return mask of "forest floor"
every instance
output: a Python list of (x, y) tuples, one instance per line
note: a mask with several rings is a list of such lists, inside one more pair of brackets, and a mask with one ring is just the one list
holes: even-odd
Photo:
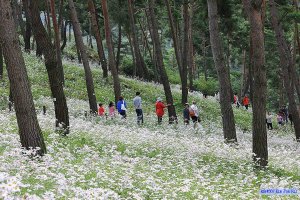
[[(153, 83), (147, 83), (123, 77), (122, 81), (123, 95), (128, 102), (129, 112), (128, 117), (125, 121), (118, 118), (106, 120), (89, 116), (85, 117), (83, 113), (89, 109), (84, 82), (83, 69), (65, 62), (66, 93), (70, 115), (70, 134), (66, 137), (60, 136), (55, 130), (53, 105), (48, 86), (46, 73), (42, 62), (27, 53), (25, 57), (40, 125), (42, 129), (47, 147), (48, 153), (41, 158), (32, 158), (23, 155), (30, 152), (21, 150), (18, 134), (15, 113), (5, 109), (7, 90), (7, 80), (2, 81), (0, 89), (0, 104), (2, 108), (0, 112), (0, 199), (257, 199), (261, 198), (280, 199), (300, 199), (300, 155), (299, 144), (294, 140), (294, 136), (289, 126), (279, 127), (275, 126), (274, 130), (268, 132), (269, 166), (266, 170), (253, 170), (252, 159), (251, 112), (240, 109), (234, 109), (237, 127), (238, 145), (224, 145), (219, 105), (213, 97), (204, 100), (201, 94), (197, 93), (190, 94), (190, 99), (196, 100), (201, 110), (202, 128), (193, 129), (192, 125), (184, 126), (181, 118), (178, 125), (168, 125), (166, 117), (162, 125), (157, 125), (154, 110), (154, 103), (157, 96), (163, 97), (162, 87)], [(99, 70), (93, 69), (97, 100), (105, 103), (113, 99), (111, 80), (103, 81)], [(137, 126), (135, 115), (131, 102), (136, 90), (141, 91), (144, 102), (145, 123), (141, 126)], [(295, 195), (261, 195), (264, 189), (294, 189), (299, 192)], [(175, 102), (180, 102), (180, 92), (177, 86), (173, 86)], [(182, 107), (177, 105), (178, 116), (182, 116)], [(42, 114), (42, 106), (47, 106), (47, 115)]]

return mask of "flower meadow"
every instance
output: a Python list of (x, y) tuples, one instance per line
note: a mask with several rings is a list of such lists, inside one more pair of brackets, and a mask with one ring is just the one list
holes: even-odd
[[(261, 198), (280, 199), (299, 199), (300, 179), (300, 155), (299, 144), (292, 139), (292, 133), (278, 135), (274, 132), (269, 133), (268, 143), (269, 147), (269, 166), (265, 171), (253, 170), (251, 151), (252, 153), (251, 133), (238, 130), (238, 145), (228, 146), (223, 141), (222, 128), (216, 123), (203, 118), (202, 123), (204, 129), (193, 129), (192, 125), (186, 127), (180, 123), (176, 125), (168, 125), (165, 117), (163, 125), (157, 126), (155, 115), (151, 113), (145, 115), (145, 124), (141, 126), (136, 125), (135, 116), (132, 107), (126, 120), (116, 119), (103, 119), (96, 117), (84, 116), (84, 110), (88, 110), (88, 103), (82, 100), (68, 99), (70, 115), (71, 132), (66, 138), (55, 132), (53, 107), (51, 98), (42, 97), (34, 102), (38, 108), (45, 104), (49, 110), (46, 115), (42, 115), (41, 108), (37, 110), (39, 122), (43, 132), (47, 147), (47, 154), (42, 157), (32, 158), (25, 155), (32, 153), (21, 149), (16, 124), (15, 113), (4, 110), (0, 111), (0, 199), (117, 199), (257, 199)], [(269, 188), (294, 189), (298, 190), (298, 194), (292, 195), (278, 195), (272, 196), (260, 195), (260, 190)]]

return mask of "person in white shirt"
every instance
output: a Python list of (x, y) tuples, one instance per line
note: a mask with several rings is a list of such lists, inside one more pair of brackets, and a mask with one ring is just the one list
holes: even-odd
[(191, 106), (190, 107), (190, 115), (192, 119), (193, 123), (194, 123), (198, 122), (199, 116), (199, 111), (195, 101), (193, 101)]

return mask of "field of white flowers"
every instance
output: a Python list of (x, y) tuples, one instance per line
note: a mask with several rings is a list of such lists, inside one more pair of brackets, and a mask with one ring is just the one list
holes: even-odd
[[(88, 109), (88, 103), (80, 100), (69, 99), (68, 104), (70, 111), (71, 134), (64, 138), (54, 131), (54, 114), (51, 99), (47, 98), (41, 98), (35, 101), (37, 106), (46, 105), (49, 111), (45, 116), (38, 109), (38, 118), (45, 137), (48, 152), (44, 157), (33, 159), (26, 156), (26, 152), (21, 150), (16, 125), (15, 114), (4, 110), (0, 112), (0, 199), (257, 199), (261, 198), (284, 199), (299, 199), (300, 179), (300, 154), (299, 145), (292, 138), (292, 133), (279, 136), (274, 132), (269, 132), (269, 168), (264, 171), (254, 171), (251, 162), (251, 133), (238, 131), (238, 145), (232, 147), (223, 143), (222, 129), (217, 125), (203, 118), (203, 130), (195, 130), (191, 127), (186, 127), (180, 124), (176, 125), (168, 125), (165, 118), (164, 124), (157, 126), (154, 113), (145, 116), (145, 124), (140, 127), (136, 125), (134, 113), (130, 113), (126, 121), (118, 119), (110, 120), (88, 117), (84, 117), (83, 111)], [(268, 188), (297, 189), (299, 195), (260, 196), (260, 189), (270, 189)]]

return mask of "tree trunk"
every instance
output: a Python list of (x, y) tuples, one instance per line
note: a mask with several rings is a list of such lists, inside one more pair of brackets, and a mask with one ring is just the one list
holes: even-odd
[(137, 75), (137, 71), (135, 55), (134, 48), (132, 44), (132, 39), (131, 34), (132, 33), (128, 32), (127, 36), (129, 43), (130, 48), (132, 56), (133, 66), (133, 74), (131, 74), (135, 77)]
[(50, 38), (52, 41), (52, 35), (51, 26), (50, 13), (49, 4), (49, 0), (45, 0), (45, 5), (46, 11), (45, 9), (46, 13), (46, 20), (47, 24), (46, 22), (47, 27), (48, 31), (47, 29)]
[(61, 48), (61, 52), (63, 52), (64, 48), (66, 47), (67, 41), (67, 28), (68, 24), (72, 24), (71, 23), (70, 21), (65, 21), (65, 23), (63, 25), (63, 35), (62, 40), (63, 38), (63, 43), (60, 48)]
[(208, 81), (207, 63), (207, 57), (206, 59), (207, 53), (206, 41), (206, 37), (205, 33), (202, 33), (201, 36), (202, 42), (201, 46), (203, 57), (203, 65), (204, 75), (205, 81)]
[(26, 52), (30, 52), (30, 47), (31, 43), (30, 45), (31, 31), (31, 27), (30, 16), (28, 6), (28, 2), (27, 0), (23, 0), (23, 5), (25, 13), (26, 21), (25, 27), (26, 26), (24, 42), (25, 44), (25, 50)]
[(209, 23), (210, 41), (212, 47), (212, 51), (215, 65), (218, 75), (220, 86), (220, 101), (222, 117), (223, 125), (223, 129), (225, 142), (237, 142), (237, 141), (234, 116), (231, 104), (231, 86), (229, 74), (228, 69), (225, 64), (225, 60), (223, 54), (223, 50), (221, 45), (222, 43), (219, 30), (218, 23), (217, 4), (217, 0), (207, 0), (208, 8)]
[(118, 26), (118, 41), (117, 52), (116, 61), (116, 65), (117, 71), (119, 71), (120, 59), (121, 50), (122, 40), (122, 27), (120, 23)]
[[(60, 0), (59, 2), (59, 6), (58, 21), (58, 27), (62, 32), (61, 26), (62, 28), (63, 20), (63, 16), (64, 4), (64, 0)], [(63, 35), (61, 31), (61, 36)], [(61, 39), (63, 37), (60, 37), (60, 41)]]
[(252, 90), (253, 94), (253, 119), (252, 123), (253, 127), (253, 160), (259, 167), (263, 167), (267, 166), (268, 162), (267, 134), (266, 125), (266, 95), (267, 89), (266, 70), (265, 63), (264, 46), (263, 19), (263, 12), (262, 10), (263, 0), (259, 0), (251, 3), (247, 0), (243, 0), (243, 2), (245, 9), (249, 14), (250, 27), (251, 43), (253, 54), (253, 64), (252, 68), (253, 72), (253, 86)]
[(136, 68), (137, 70), (137, 76), (141, 78), (143, 78), (147, 80), (149, 79), (149, 75), (148, 70), (146, 66), (143, 58), (140, 51), (138, 38), (138, 34), (136, 28), (134, 16), (134, 9), (132, 4), (132, 0), (128, 0), (128, 10), (129, 16), (130, 26), (132, 37), (133, 46), (134, 46)]
[(87, 90), (89, 101), (90, 108), (90, 112), (94, 114), (97, 113), (97, 105), (95, 93), (94, 88), (94, 84), (91, 70), (89, 64), (88, 57), (86, 52), (86, 48), (83, 42), (82, 35), (82, 34), (76, 11), (73, 0), (68, 0), (70, 10), (74, 33), (76, 45), (81, 55), (83, 63), (85, 73), (85, 77)]
[(22, 12), (22, 8), (21, 3), (20, 1), (19, 4), (17, 0), (13, 0), (17, 3), (15, 3), (16, 8), (17, 20), (20, 27), (21, 35), (23, 36), (24, 42), (25, 40), (25, 24), (23, 20)]
[(0, 0), (0, 39), (3, 49), (3, 53), (5, 60), (7, 68), (8, 75), (13, 93), (12, 94), (15, 101), (15, 107), (20, 138), (22, 147), (28, 149), (32, 148), (36, 150), (38, 155), (42, 155), (46, 152), (46, 148), (41, 130), (39, 126), (34, 105), (32, 94), (30, 89), (30, 85), (27, 74), (24, 60), (21, 49), (19, 45), (19, 41), (12, 15), (12, 11), (10, 5), (10, 1), (4, 0)]
[(89, 10), (91, 14), (92, 26), (94, 34), (96, 40), (98, 55), (100, 60), (102, 71), (103, 69), (103, 78), (107, 78), (108, 76), (107, 61), (105, 55), (103, 46), (102, 41), (102, 39), (96, 16), (96, 12), (95, 7), (93, 0), (89, 0), (88, 3)]
[(0, 43), (0, 80), (2, 80), (3, 76), (3, 67), (4, 69), (3, 62), (3, 53), (2, 46)]
[(188, 83), (187, 78), (188, 72), (188, 68), (189, 48), (189, 25), (190, 21), (189, 10), (189, 5), (188, 0), (184, 0), (183, 9), (183, 18), (184, 22), (183, 35), (182, 56), (182, 62), (181, 66), (182, 68), (181, 76), (182, 74), (181, 80), (182, 96), (181, 103), (184, 104), (188, 102)]
[(30, 3), (31, 22), (32, 24), (34, 36), (36, 39), (37, 45), (43, 47), (42, 51), (45, 58), (45, 65), (47, 70), (49, 81), (50, 86), (54, 103), (56, 122), (56, 127), (62, 127), (64, 131), (64, 134), (67, 134), (69, 130), (69, 117), (67, 104), (65, 96), (63, 89), (63, 84), (60, 78), (61, 77), (60, 73), (62, 73), (57, 63), (57, 56), (56, 58), (55, 48), (52, 44), (50, 39), (44, 27), (40, 17), (40, 12), (37, 1), (31, 0)]
[(50, 0), (50, 7), (52, 18), (54, 30), (55, 38), (56, 58), (57, 56), (57, 67), (60, 72), (59, 73), (59, 78), (61, 83), (64, 84), (64, 72), (62, 62), (61, 52), (60, 45), (60, 38), (59, 29), (59, 25), (57, 21), (55, 9), (55, 2), (54, 0)]
[(155, 5), (155, 0), (149, 0), (149, 16), (151, 23), (153, 38), (153, 40), (155, 52), (157, 63), (159, 70), (161, 81), (163, 85), (166, 98), (167, 102), (170, 106), (168, 106), (169, 120), (170, 123), (177, 119), (176, 112), (175, 108), (173, 104), (173, 98), (168, 78), (164, 65), (163, 60), (161, 45), (158, 32), (158, 23), (156, 18), (154, 9)]
[(296, 63), (297, 53), (297, 49), (296, 45), (297, 46), (298, 29), (298, 25), (295, 21), (294, 39), (293, 50), (293, 60), (291, 68), (291, 74), (293, 78), (294, 82), (294, 86), (296, 90), (298, 98), (299, 102), (300, 100), (300, 81), (298, 73), (296, 69), (296, 65), (297, 61)]
[(103, 14), (104, 20), (105, 29), (106, 43), (108, 48), (109, 62), (110, 67), (113, 78), (114, 83), (114, 87), (115, 101), (116, 103), (121, 95), (121, 90), (120, 83), (118, 75), (118, 73), (115, 62), (114, 54), (113, 50), (113, 46), (111, 36), (111, 28), (110, 28), (108, 12), (107, 5), (107, 1), (105, 0), (101, 0)]
[(192, 12), (192, 8), (190, 8), (189, 11), (189, 22), (188, 41), (189, 47), (188, 53), (189, 51), (188, 58), (188, 63), (189, 81), (189, 88), (190, 90), (194, 90), (193, 84), (194, 74), (194, 49), (193, 45), (192, 28), (192, 17), (193, 13)]
[(289, 109), (293, 118), (295, 133), (297, 141), (300, 142), (300, 118), (296, 102), (294, 93), (293, 76), (291, 73), (295, 73), (297, 71), (291, 71), (293, 63), (292, 62), (292, 58), (287, 42), (284, 37), (284, 33), (283, 29), (279, 20), (278, 11), (274, 0), (269, 0), (270, 9), (272, 25), (274, 30), (277, 42), (278, 51), (280, 56), (280, 65), (283, 73), (284, 85), (288, 99), (289, 103)]
[[(160, 79), (161, 81), (160, 75), (158, 71), (158, 67), (155, 51), (155, 45), (153, 42), (152, 54), (152, 58), (154, 67), (154, 71), (155, 81), (161, 83), (161, 82)], [(153, 29), (151, 23), (149, 11), (148, 9), (145, 9), (145, 14), (146, 18), (149, 31), (151, 40), (153, 41), (154, 40), (153, 37)]]
[(177, 32), (176, 34), (176, 29), (174, 21), (174, 19), (171, 8), (169, 0), (165, 0), (166, 7), (167, 7), (169, 23), (170, 23), (171, 32), (174, 45), (174, 49), (177, 63), (178, 65), (179, 73), (181, 74), (182, 69), (181, 64), (182, 64), (181, 57), (181, 52), (179, 46), (179, 40)]

